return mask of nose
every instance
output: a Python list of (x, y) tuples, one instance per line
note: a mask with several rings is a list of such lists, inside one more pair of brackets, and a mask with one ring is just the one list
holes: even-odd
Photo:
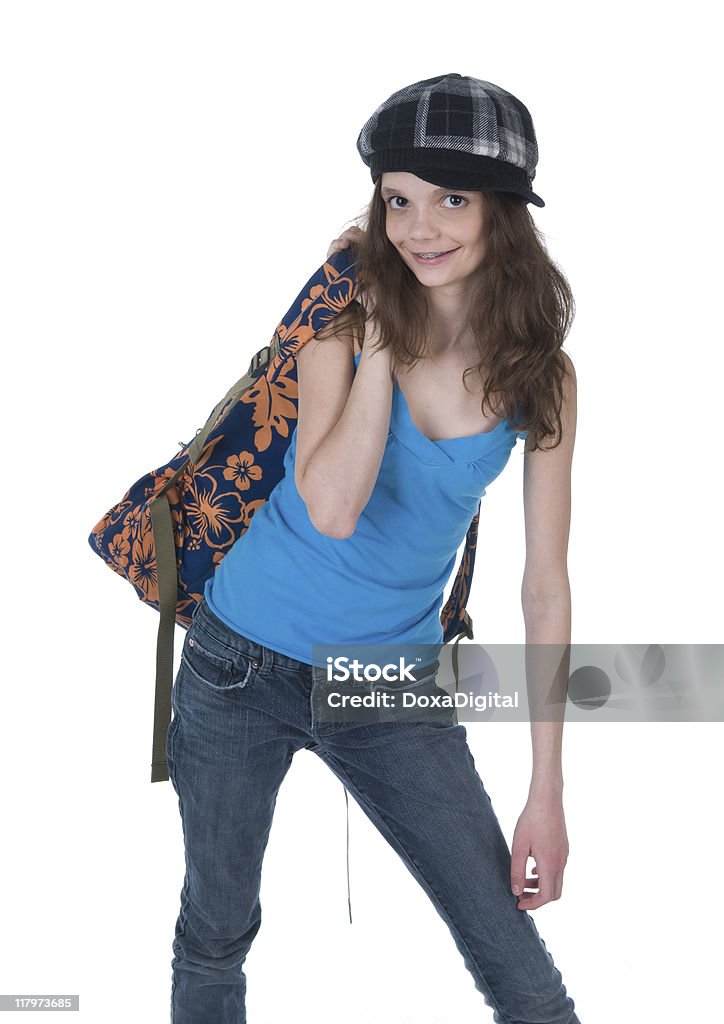
[(411, 219), (408, 223), (408, 227), (409, 237), (415, 241), (432, 240), (439, 237), (439, 232), (435, 226), (433, 212), (428, 210), (423, 206), (419, 206), (414, 211)]

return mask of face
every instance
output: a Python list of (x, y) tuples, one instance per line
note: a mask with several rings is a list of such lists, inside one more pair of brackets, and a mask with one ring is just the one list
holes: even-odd
[[(479, 267), (485, 256), (485, 208), (482, 193), (437, 186), (407, 172), (385, 172), (381, 180), (381, 194), (386, 207), (386, 228), (388, 237), (400, 256), (424, 286), (447, 291), (467, 278)], [(426, 260), (415, 254), (450, 253), (438, 259)]]

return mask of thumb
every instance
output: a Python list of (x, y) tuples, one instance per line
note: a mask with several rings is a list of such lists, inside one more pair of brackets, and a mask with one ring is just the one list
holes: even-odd
[(527, 855), (514, 851), (512, 856), (511, 869), (511, 886), (512, 892), (516, 895), (522, 894), (525, 883), (525, 870), (527, 862)]

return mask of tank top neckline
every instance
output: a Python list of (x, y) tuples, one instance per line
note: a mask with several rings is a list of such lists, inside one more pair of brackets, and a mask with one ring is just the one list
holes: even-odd
[[(476, 434), (436, 440), (432, 440), (421, 432), (412, 419), (404, 393), (396, 380), (394, 380), (391, 422), (391, 432), (403, 443), (417, 452), (425, 462), (436, 464), (449, 464), (453, 462), (470, 462), (480, 458), (490, 450), (490, 441), (496, 441), (512, 429), (505, 418), (490, 430)], [(354, 357), (355, 370), (362, 353), (358, 353)]]

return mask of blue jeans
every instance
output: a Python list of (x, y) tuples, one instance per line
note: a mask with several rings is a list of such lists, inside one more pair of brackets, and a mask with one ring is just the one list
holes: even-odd
[(446, 924), (495, 1021), (508, 1024), (580, 1024), (561, 977), (528, 911), (520, 911), (510, 887), (511, 854), (468, 747), (465, 730), (447, 709), (426, 722), (316, 723), (312, 714), (313, 667), (258, 644), (230, 629), (201, 601), (186, 636), (172, 695), (173, 716), (167, 736), (168, 776), (178, 796), (184, 836), (186, 869), (173, 945), (171, 1024), (246, 1024), (244, 962), (261, 923), (260, 888), (262, 865), (279, 788), (298, 749), (310, 749), (328, 765), (413, 874)]

